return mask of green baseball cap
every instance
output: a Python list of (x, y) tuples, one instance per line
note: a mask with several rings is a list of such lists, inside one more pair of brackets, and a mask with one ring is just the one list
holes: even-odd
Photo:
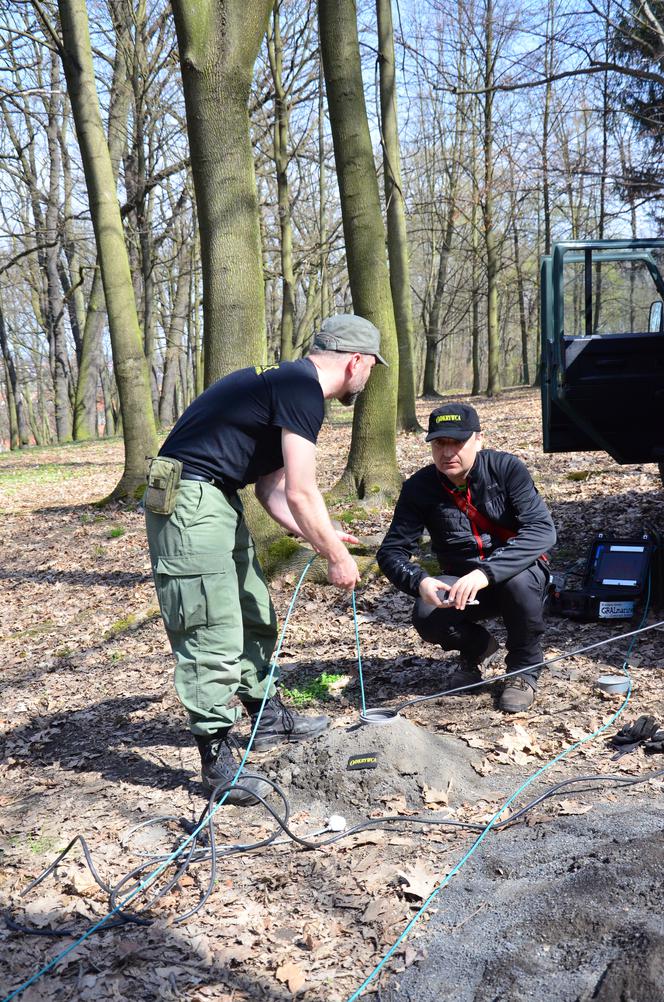
[(389, 365), (380, 354), (380, 332), (371, 322), (355, 314), (334, 316), (325, 319), (315, 336), (313, 344), (316, 348), (344, 353), (356, 352), (374, 355), (379, 364)]

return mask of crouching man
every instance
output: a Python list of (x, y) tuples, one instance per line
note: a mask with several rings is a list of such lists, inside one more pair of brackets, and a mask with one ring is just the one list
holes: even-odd
[[(413, 613), (413, 625), (424, 640), (461, 653), (459, 669), (448, 681), (451, 688), (482, 680), (482, 670), (495, 656), (499, 644), (480, 621), (500, 615), (507, 631), (506, 671), (516, 671), (543, 661), (541, 638), (544, 631), (543, 604), (549, 576), (545, 551), (555, 543), (556, 535), (552, 519), (524, 464), (512, 454), (482, 447), (482, 435), (478, 415), (471, 405), (458, 403), (441, 406), (431, 413), (426, 441), (431, 442), (433, 463), (418, 471), (404, 483), (389, 530), (377, 554), (379, 566), (396, 587), (417, 599)], [(537, 669), (506, 680), (498, 704), (506, 712), (523, 712), (533, 703), (539, 673)], [(424, 530), (428, 530), (442, 576), (432, 576), (411, 560)]]

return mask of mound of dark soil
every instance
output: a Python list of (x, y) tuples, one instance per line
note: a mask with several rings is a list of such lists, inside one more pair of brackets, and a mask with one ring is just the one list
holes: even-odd
[(661, 907), (662, 874), (664, 867), (664, 809), (647, 800), (630, 797), (632, 804), (599, 804), (582, 817), (557, 818), (544, 826), (508, 830), (486, 840), (477, 855), (436, 899), (437, 914), (415, 944), (427, 956), (404, 972), (380, 997), (387, 1002), (499, 1002), (527, 1002), (546, 998), (547, 1002), (664, 1002), (664, 924)]
[[(455, 736), (435, 734), (401, 716), (387, 725), (334, 727), (315, 742), (287, 747), (272, 764), (270, 775), (286, 788), (293, 807), (310, 810), (315, 805), (316, 814), (341, 812), (354, 808), (363, 813), (401, 798), (410, 809), (421, 809), (427, 801), (431, 804), (440, 793), (439, 803), (455, 806), (460, 802), (483, 797), (487, 783), (471, 767), (481, 759), (477, 752)], [(348, 770), (350, 756), (362, 756), (368, 753), (377, 754), (377, 768), (370, 770)]]

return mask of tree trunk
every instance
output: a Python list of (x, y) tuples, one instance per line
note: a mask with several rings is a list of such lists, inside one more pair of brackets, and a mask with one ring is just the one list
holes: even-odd
[(549, 255), (551, 251), (551, 219), (549, 161), (550, 115), (552, 100), (552, 84), (550, 78), (553, 73), (555, 33), (554, 27), (555, 15), (555, 0), (549, 0), (547, 13), (546, 32), (544, 55), (544, 72), (547, 79), (545, 90), (542, 126), (542, 183), (544, 235), (544, 254)]
[(66, 300), (71, 330), (75, 346), (77, 368), (79, 369), (82, 355), (82, 341), (85, 319), (82, 264), (78, 253), (77, 242), (72, 226), (74, 215), (72, 200), (74, 185), (69, 144), (68, 139), (67, 118), (63, 116), (63, 126), (59, 134), (63, 171), (64, 194), (63, 246), (67, 268), (61, 258), (59, 269), (62, 288)]
[[(200, 239), (203, 287), (203, 337), (205, 385), (242, 366), (264, 364), (267, 357), (264, 281), (262, 267), (260, 218), (248, 108), (254, 66), (275, 0), (257, 0), (243, 5), (225, 0), (200, 0), (195, 6), (186, 0), (171, 0), (177, 30)], [(252, 490), (242, 492), (247, 519), (260, 556), (275, 535), (276, 527), (256, 500)]]
[(442, 339), (427, 336), (425, 343), (425, 356), (422, 392), (425, 397), (437, 397), (441, 395), (438, 391), (438, 375), (440, 367), (440, 352)]
[[(479, 196), (477, 176), (473, 169), (472, 174), (471, 236), (471, 312), (472, 374), (473, 372), (471, 395), (476, 397), (481, 391), (480, 325), (480, 255), (479, 246), (480, 242), (479, 223)], [(471, 150), (472, 164), (477, 165), (477, 131), (473, 126)]]
[(254, 0), (249, 4), (232, 3), (228, 0), (200, 0), (195, 4), (182, 0), (171, 0), (177, 31), (200, 234), (203, 282), (205, 385), (241, 366), (264, 363), (266, 356), (265, 311), (258, 205), (248, 111), (248, 105), (254, 64), (269, 20), (274, 0)]
[(319, 44), (319, 77), (318, 100), (318, 169), (319, 175), (318, 202), (319, 240), (320, 245), (319, 264), (320, 316), (324, 320), (330, 313), (330, 304), (331, 298), (328, 274), (328, 248), (327, 243), (328, 237), (326, 211), (326, 187), (327, 175), (325, 159), (325, 136), (324, 103), (325, 90), (322, 57)]
[[(455, 232), (455, 223), (461, 166), (464, 161), (465, 145), (467, 141), (468, 119), (467, 109), (468, 99), (462, 88), (456, 96), (455, 107), (454, 138), (449, 163), (445, 171), (449, 179), (445, 213), (441, 228), (438, 264), (431, 306), (425, 327), (426, 349), (423, 386), (423, 393), (428, 396), (439, 396), (440, 364), (441, 347), (445, 337), (441, 329), (441, 313), (447, 285), (448, 268)], [(456, 70), (459, 81), (466, 81), (466, 51), (461, 45)], [(461, 2), (456, 6), (459, 27), (463, 22), (464, 10)], [(473, 157), (471, 171), (475, 166), (475, 157)], [(473, 138), (476, 130), (473, 121)]]
[(189, 248), (183, 236), (178, 253), (176, 267), (177, 272), (172, 314), (167, 335), (167, 346), (164, 359), (164, 370), (159, 405), (159, 422), (162, 427), (173, 424), (176, 416), (176, 389), (180, 368), (180, 361), (190, 297)]
[(9, 430), (9, 445), (11, 450), (17, 449), (21, 446), (19, 430), (18, 409), (18, 385), (16, 371), (12, 355), (8, 344), (2, 306), (0, 303), (0, 351), (2, 356), (5, 381)]
[(125, 446), (125, 468), (121, 479), (112, 496), (137, 495), (144, 487), (146, 457), (157, 453), (157, 439), (146, 363), (142, 348), (140, 332), (110, 153), (102, 124), (94, 76), (86, 6), (84, 0), (58, 0), (63, 37), (62, 56), (84, 170), (108, 313), (115, 376), (119, 395)]
[[(596, 236), (600, 240), (604, 239), (606, 216), (606, 198), (608, 158), (609, 118), (610, 113), (609, 98), (609, 82), (608, 73), (604, 72), (603, 76), (602, 99), (602, 156), (600, 168), (599, 207)], [(595, 267), (593, 332), (599, 332), (600, 322), (602, 315), (602, 271), (601, 266), (598, 262)], [(605, 59), (609, 59), (609, 21), (607, 13), (607, 20), (605, 26)]]
[(106, 311), (100, 268), (97, 262), (94, 272), (89, 294), (83, 332), (81, 357), (75, 395), (73, 436), (76, 441), (85, 441), (97, 436), (97, 391), (101, 364), (103, 357), (102, 334)]
[[(74, 409), (74, 439), (79, 441), (97, 437), (97, 399), (103, 353), (102, 334), (106, 313), (105, 301), (98, 255), (88, 298)], [(129, 34), (126, 22), (118, 8), (119, 0), (112, 0), (111, 7), (115, 29), (116, 39), (108, 118), (108, 144), (114, 179), (117, 184), (119, 166), (127, 141), (127, 124), (130, 90), (127, 73), (126, 53)]]
[(522, 383), (527, 386), (530, 382), (528, 348), (528, 327), (526, 318), (524, 285), (520, 254), (516, 207), (515, 205), (512, 222), (513, 230), (514, 254), (517, 288), (517, 293), (521, 339), (522, 371)]
[(294, 357), (295, 279), (293, 267), (293, 248), (289, 185), (287, 169), (289, 161), (288, 152), (289, 118), (288, 96), (283, 83), (283, 46), (280, 27), (280, 16), (281, 0), (276, 3), (273, 15), (273, 30), (268, 39), (268, 53), (275, 93), (275, 117), (273, 129), (273, 144), (277, 183), (278, 212), (280, 232), (282, 303), (280, 330), (280, 359), (289, 360)]
[(398, 378), (398, 353), (395, 321), (385, 249), (385, 231), (365, 104), (360, 59), (355, 0), (319, 0), (319, 30), (339, 187), (350, 285), (355, 313), (370, 320), (381, 331), (381, 352), (390, 364), (389, 368), (377, 366), (355, 407), (350, 455), (338, 489), (356, 491), (360, 498), (372, 493), (392, 495), (400, 489), (401, 481), (396, 459), (396, 418)]
[(64, 324), (65, 306), (60, 277), (59, 264), (61, 250), (60, 213), (62, 173), (61, 150), (59, 139), (59, 120), (62, 110), (62, 101), (57, 56), (54, 52), (52, 56), (50, 82), (51, 92), (48, 102), (47, 134), (49, 170), (48, 195), (45, 214), (45, 224), (47, 300), (47, 326), (52, 364), (52, 372), (54, 387), (56, 432), (58, 443), (70, 442), (72, 435), (72, 418), (68, 388), (68, 366), (67, 345)]
[(101, 371), (101, 383), (104, 407), (105, 437), (113, 437), (116, 433), (116, 426), (112, 395), (112, 380), (107, 368), (105, 366)]
[(387, 240), (390, 282), (397, 334), (399, 361), (397, 428), (406, 431), (420, 431), (421, 427), (416, 416), (413, 347), (413, 323), (407, 226), (401, 176), (401, 156), (398, 125), (394, 40), (391, 0), (376, 0), (379, 46), (380, 96), (384, 176), (387, 223)]
[(493, 40), (494, 23), (493, 0), (487, 0), (485, 27), (485, 72), (484, 85), (486, 89), (484, 97), (484, 187), (483, 208), (484, 230), (487, 271), (487, 341), (488, 371), (487, 396), (493, 396), (499, 392), (499, 344), (497, 275), (498, 271), (498, 253), (494, 219), (494, 209), (493, 188), (494, 180), (493, 157), (493, 111), (494, 93), (493, 89), (495, 65), (494, 61)]

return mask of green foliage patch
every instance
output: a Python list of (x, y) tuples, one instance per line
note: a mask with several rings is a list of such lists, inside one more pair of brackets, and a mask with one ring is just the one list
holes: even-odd
[(104, 639), (107, 640), (112, 638), (131, 629), (136, 625), (137, 619), (136, 615), (132, 614), (128, 614), (127, 616), (116, 621), (110, 625), (104, 635)]
[(291, 688), (281, 687), (281, 692), (297, 707), (305, 707), (316, 701), (325, 701), (331, 699), (330, 687), (345, 676), (324, 672), (302, 686), (295, 686)]
[(269, 578), (276, 574), (281, 569), (288, 565), (291, 560), (300, 552), (302, 548), (299, 542), (292, 537), (284, 535), (269, 543), (264, 553), (261, 554), (261, 565), (266, 576)]

